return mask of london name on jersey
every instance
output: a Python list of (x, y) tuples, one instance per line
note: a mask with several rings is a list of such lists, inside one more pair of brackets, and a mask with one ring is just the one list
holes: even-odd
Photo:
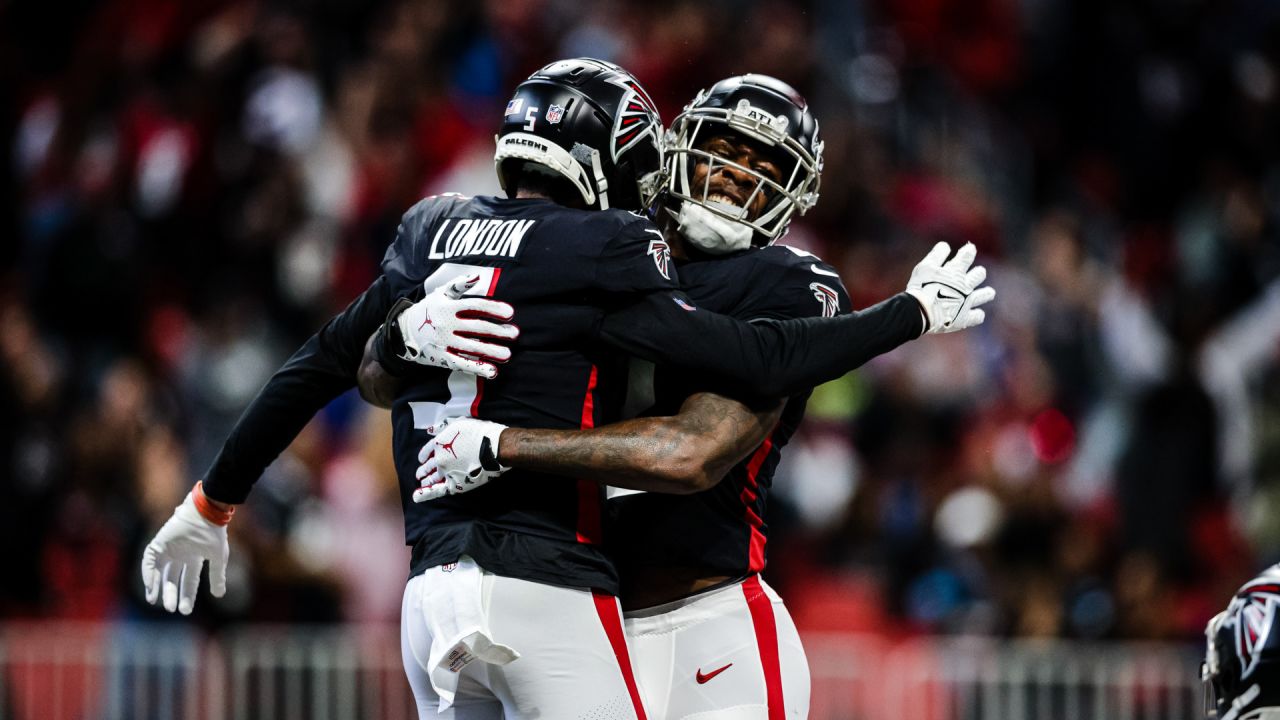
[(524, 237), (538, 221), (533, 219), (512, 219), (508, 220), (488, 218), (462, 219), (446, 218), (431, 241), (428, 258), (432, 260), (440, 260), (458, 257), (480, 255), (517, 258)]

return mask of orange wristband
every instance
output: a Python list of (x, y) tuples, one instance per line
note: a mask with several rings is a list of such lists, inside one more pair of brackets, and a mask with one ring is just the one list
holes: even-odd
[(204, 493), (201, 480), (193, 489), (192, 494), (195, 507), (202, 517), (214, 524), (220, 526), (228, 525), (235, 511), (234, 506), (228, 510), (222, 510), (217, 507), (208, 499)]

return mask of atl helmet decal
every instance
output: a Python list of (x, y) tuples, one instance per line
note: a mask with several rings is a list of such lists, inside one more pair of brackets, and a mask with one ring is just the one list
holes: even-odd
[(561, 122), (565, 108), (555, 104), (551, 104), (547, 110), (546, 117), (547, 122), (551, 124), (557, 124)]
[(655, 126), (658, 113), (653, 102), (646, 92), (635, 81), (620, 77), (610, 78), (610, 82), (621, 86), (627, 90), (623, 97), (613, 130), (612, 158), (616, 163), (619, 156), (636, 144), (647, 134), (657, 132)]
[(1280, 599), (1280, 584), (1268, 582), (1248, 585), (1241, 589), (1235, 602), (1237, 603), (1235, 635), (1236, 649), (1242, 667), (1241, 678), (1247, 678), (1256, 667), (1264, 647), (1273, 629)]
[(659, 231), (650, 229), (646, 231), (659, 236), (658, 238), (650, 241), (647, 250), (647, 254), (653, 258), (656, 267), (658, 271), (665, 279), (670, 280), (669, 267), (671, 254), (669, 246)]
[(813, 296), (822, 304), (822, 317), (834, 317), (839, 311), (839, 297), (836, 291), (830, 287), (820, 283), (814, 282), (809, 285), (809, 289), (813, 292)]

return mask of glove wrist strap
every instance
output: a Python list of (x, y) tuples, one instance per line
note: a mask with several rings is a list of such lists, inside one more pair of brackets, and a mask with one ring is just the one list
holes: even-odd
[(403, 336), (397, 321), (400, 315), (414, 303), (406, 298), (400, 298), (390, 310), (384, 323), (379, 329), (373, 346), (375, 358), (386, 372), (396, 377), (404, 377), (415, 368), (415, 363), (404, 356), (406, 352)]
[(235, 511), (234, 507), (224, 510), (217, 507), (208, 499), (203, 490), (202, 481), (199, 481), (193, 489), (192, 494), (193, 502), (197, 511), (204, 519), (217, 526), (224, 526), (228, 525)]

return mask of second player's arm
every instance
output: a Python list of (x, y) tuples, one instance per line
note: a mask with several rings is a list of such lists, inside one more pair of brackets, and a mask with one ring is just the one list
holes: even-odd
[(694, 493), (713, 487), (729, 470), (762, 443), (777, 422), (782, 408), (781, 401), (766, 409), (754, 410), (739, 402), (711, 393), (697, 393), (686, 399), (675, 416), (639, 418), (589, 430), (549, 430), (509, 428), (502, 432), (497, 460), (504, 465), (565, 476), (595, 480), (618, 487), (668, 493)]
[(599, 329), (599, 337), (613, 346), (659, 364), (684, 367), (739, 384), (751, 395), (782, 398), (835, 379), (873, 358), (921, 335), (924, 329), (919, 302), (904, 292), (865, 310), (835, 317), (744, 322), (703, 310), (694, 310), (668, 293), (651, 293), (632, 305), (606, 314)]

